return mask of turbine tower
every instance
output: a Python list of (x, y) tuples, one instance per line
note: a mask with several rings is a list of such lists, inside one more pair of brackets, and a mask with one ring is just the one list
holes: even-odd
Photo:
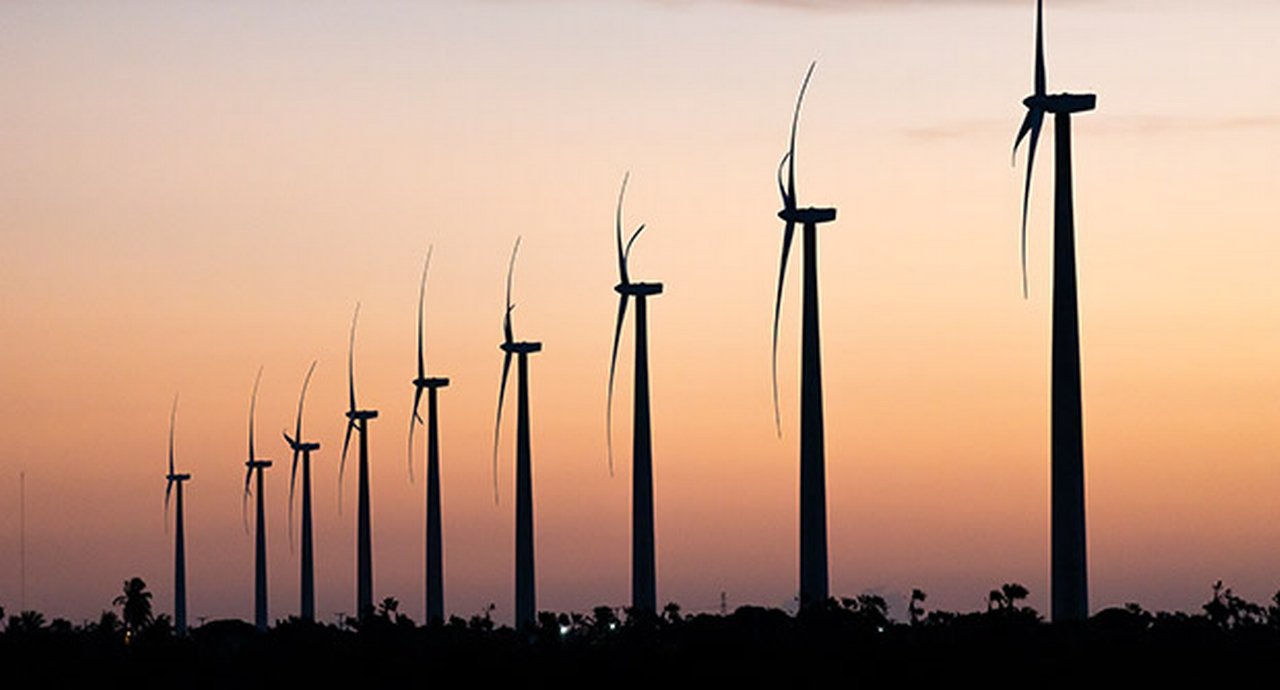
[(437, 390), (449, 386), (448, 377), (426, 377), (424, 338), (424, 317), (426, 282), (432, 251), (429, 247), (422, 273), (418, 309), (417, 376), (412, 382), (415, 389), (409, 431), (409, 474), (412, 481), (413, 456), (413, 438), (416, 425), (424, 422), (418, 411), (424, 389), (428, 392), (426, 516), (425, 560), (426, 574), (426, 623), (430, 625), (444, 622), (442, 523), (441, 511)]
[(354, 344), (360, 304), (356, 304), (350, 334), (348, 363), (349, 383), (349, 409), (346, 414), (348, 420), (340, 463), (339, 498), (341, 508), (341, 489), (346, 455), (353, 430), (359, 432), (358, 502), (357, 517), (357, 618), (363, 621), (373, 614), (371, 526), (367, 431), (369, 420), (377, 418), (377, 410), (359, 410), (356, 401), (354, 370)]
[(836, 219), (836, 208), (797, 208), (795, 181), (795, 145), (800, 108), (816, 62), (810, 64), (801, 88), (794, 111), (788, 152), (782, 157), (778, 170), (778, 183), (784, 207), (777, 215), (785, 222), (773, 328), (773, 396), (777, 429), (781, 437), (781, 427), (777, 380), (777, 349), (779, 322), (786, 271), (791, 245), (797, 224), (803, 225), (803, 295), (800, 438), (800, 603), (802, 608), (822, 604), (829, 597), (825, 473), (825, 455), (818, 290), (817, 226)]
[(303, 408), (308, 387), (316, 365), (313, 360), (306, 374), (301, 390), (298, 406), (295, 434), (291, 437), (286, 431), (281, 433), (292, 451), (289, 504), (290, 533), (292, 537), (292, 522), (295, 486), (299, 459), (302, 459), (302, 511), (301, 542), (300, 618), (307, 622), (315, 622), (314, 573), (314, 555), (311, 484), (311, 453), (321, 448), (319, 442), (303, 442), (302, 423)]
[(1026, 252), (1027, 211), (1036, 149), (1045, 113), (1055, 114), (1055, 191), (1051, 411), (1051, 618), (1055, 621), (1082, 620), (1088, 617), (1087, 571), (1084, 493), (1081, 374), (1075, 254), (1070, 125), (1071, 114), (1096, 109), (1095, 94), (1047, 94), (1043, 39), (1043, 0), (1037, 0), (1034, 93), (1022, 101), (1028, 110), (1014, 143), (1014, 154), (1024, 137), (1030, 135), (1022, 213), (1021, 254), (1024, 299), (1027, 295)]
[(166, 525), (170, 498), (173, 488), (177, 487), (175, 529), (174, 564), (174, 621), (176, 634), (183, 637), (187, 634), (186, 571), (184, 517), (183, 483), (191, 479), (191, 475), (186, 473), (178, 474), (175, 469), (174, 448), (174, 430), (178, 397), (175, 393), (171, 414), (169, 434), (168, 470), (165, 495)]
[(256, 476), (255, 584), (255, 625), (259, 631), (265, 631), (268, 626), (268, 601), (265, 522), (263, 470), (273, 465), (270, 460), (257, 458), (255, 453), (254, 434), (254, 420), (256, 408), (256, 399), (262, 372), (261, 366), (254, 382), (249, 418), (249, 456), (246, 462), (246, 471), (243, 497), (246, 502), (250, 494), (250, 480)]
[(624, 177), (618, 200), (615, 221), (615, 235), (619, 274), (619, 283), (613, 288), (620, 295), (611, 358), (607, 406), (607, 428), (610, 474), (613, 474), (612, 440), (612, 398), (619, 344), (629, 298), (636, 299), (636, 307), (633, 423), (632, 562), (632, 609), (649, 613), (656, 613), (656, 573), (652, 452), (650, 416), (647, 334), (647, 297), (662, 294), (662, 283), (630, 282), (627, 263), (631, 246), (646, 226), (640, 225), (624, 244), (622, 225), (622, 205), (629, 174)]
[(535, 624), (536, 612), (536, 592), (534, 572), (534, 545), (528, 381), (528, 355), (542, 351), (541, 342), (515, 341), (511, 317), (514, 306), (511, 302), (511, 289), (514, 266), (520, 242), (517, 237), (510, 261), (506, 285), (506, 307), (503, 324), (504, 340), (499, 347), (504, 354), (495, 425), (493, 466), (494, 472), (494, 495), (497, 502), (497, 458), (504, 392), (513, 355), (518, 355), (518, 394), (516, 464), (516, 564), (515, 621), (518, 630)]

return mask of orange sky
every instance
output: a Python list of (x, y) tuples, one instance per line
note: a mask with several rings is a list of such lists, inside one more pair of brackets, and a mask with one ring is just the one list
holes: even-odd
[[(308, 433), (316, 438), (318, 612), (354, 609), (354, 511), (337, 514), (337, 459), (344, 425), (346, 330), (355, 300), (363, 302), (357, 355), (360, 401), (383, 413), (372, 425), (375, 593), (422, 617), (423, 483), (407, 483), (405, 453), (419, 268), (428, 244), (436, 247), (428, 295), (429, 368), (454, 382), (442, 395), (446, 607), (465, 617), (492, 603), (509, 620), (513, 586), (512, 425), (504, 428), (500, 506), (492, 504), (490, 462), (505, 262), (516, 234), (524, 236), (516, 277), (516, 335), (546, 343), (532, 370), (539, 605), (558, 610), (628, 602), (630, 344), (616, 401), (619, 476), (606, 472), (603, 407), (615, 302), (612, 215), (618, 182), (631, 170), (627, 220), (650, 225), (632, 255), (632, 277), (666, 283), (650, 308), (660, 597), (695, 609), (790, 602), (796, 588), (798, 279), (787, 288), (781, 357), (784, 439), (774, 437), (769, 390), (769, 332), (780, 235), (774, 174), (804, 66), (818, 58), (797, 144), (800, 204), (836, 205), (841, 216), (820, 236), (832, 592), (881, 591), (901, 616), (911, 587), (927, 589), (931, 606), (973, 610), (1000, 581), (1021, 581), (1047, 609), (1048, 375), (1052, 135), (1044, 139), (1032, 203), (1029, 301), (1021, 300), (1017, 251), (1021, 172), (1007, 157), (1031, 81), (1033, 3), (964, 0), (885, 5), (831, 0), (816, 10), (737, 0), (579, 4), (549, 0), (354, 7), (338, 3), (215, 6), (180, 2), (103, 8), (10, 2), (0, 9), (0, 240), (0, 439), (0, 607), (19, 607), (17, 473), (27, 471), (27, 606), (79, 621), (107, 606), (124, 578), (140, 574), (169, 611), (171, 546), (161, 514), (168, 402), (177, 390), (179, 465), (187, 471), (191, 617), (249, 617), (253, 545), (239, 518), (248, 397), (258, 365), (265, 365), (258, 419), (263, 453), (279, 463), (268, 475), (272, 617), (296, 612), (298, 559), (287, 547), (285, 442), (306, 365), (320, 359), (308, 404)], [(1280, 65), (1270, 53), (1280, 10), (1264, 0), (1081, 3), (1049, 1), (1047, 35), (1049, 89), (1098, 92), (1099, 110), (1076, 119), (1075, 154), (1092, 604), (1196, 609), (1219, 577), (1253, 600), (1279, 588), (1280, 300), (1274, 197), (1280, 181)]]

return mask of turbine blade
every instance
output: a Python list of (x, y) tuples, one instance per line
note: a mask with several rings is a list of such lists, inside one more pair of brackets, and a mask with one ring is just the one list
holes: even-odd
[(296, 439), (290, 437), (286, 431), (282, 431), (283, 436), (293, 452), (292, 457), (290, 476), (288, 510), (288, 517), (290, 553), (293, 553), (293, 530), (294, 500), (297, 465), (300, 454), (299, 443)]
[(775, 310), (772, 333), (772, 387), (775, 416), (775, 424), (778, 436), (781, 437), (780, 410), (777, 377), (777, 355), (780, 314), (785, 283), (785, 276), (792, 242), (795, 232), (795, 223), (787, 222), (784, 228), (778, 284), (775, 303)]
[(170, 496), (174, 482), (173, 478), (166, 481), (166, 486), (164, 502), (164, 522), (166, 534), (168, 529), (168, 521), (170, 501)]
[(629, 258), (629, 254), (633, 245), (636, 240), (645, 229), (647, 225), (640, 224), (630, 237), (625, 246), (624, 253), (624, 260)]
[[(303, 438), (302, 431), (302, 417), (306, 393), (313, 373), (316, 367), (317, 361), (313, 360), (304, 379), (303, 385), (301, 389), (297, 412), (295, 434), (293, 442), (301, 443)], [(295, 451), (295, 462), (296, 460), (296, 449)]]
[(607, 400), (607, 432), (608, 460), (610, 476), (614, 475), (612, 448), (612, 399), (616, 369), (616, 363), (620, 340), (627, 306), (628, 296), (624, 293), (620, 298), (613, 341), (609, 377)]
[(361, 304), (357, 302), (353, 316), (349, 339), (348, 374), (349, 372), (349, 409), (353, 414), (357, 408), (354, 378), (354, 348), (357, 322)]
[(354, 418), (348, 422), (345, 434), (340, 461), (340, 467), (338, 491), (339, 512), (342, 513), (343, 480), (345, 468), (345, 460), (347, 453), (352, 432), (355, 428), (356, 424)]
[(493, 449), (493, 482), (495, 505), (498, 501), (498, 482), (497, 475), (498, 453), (498, 446), (504, 397), (512, 356), (509, 350), (504, 356), (500, 384), (495, 425)]
[(1044, 111), (1034, 108), (1029, 110), (1015, 142), (1014, 149), (1015, 153), (1022, 140), (1026, 135), (1030, 135), (1022, 210), (1021, 231), (1021, 245), (1020, 249), (1022, 272), (1022, 283), (1024, 299), (1028, 297), (1027, 260), (1027, 225), (1032, 176), (1037, 145), (1043, 122)]
[(250, 466), (247, 469), (245, 480), (244, 489), (242, 496), (242, 519), (244, 526), (245, 533), (249, 534), (249, 524), (247, 512), (248, 508), (248, 500), (251, 494), (250, 483), (250, 478), (254, 469)]
[(254, 423), (256, 408), (256, 399), (263, 370), (261, 365), (256, 376), (251, 399), (251, 405), (249, 419), (248, 449), (250, 462), (256, 460), (254, 438)]
[(788, 170), (787, 194), (785, 196), (789, 197), (791, 204), (788, 208), (794, 208), (795, 200), (795, 148), (799, 117), (802, 104), (810, 79), (816, 65), (816, 61), (812, 61), (807, 71), (799, 93), (794, 111), (790, 137), (790, 141), (787, 159), (789, 161)]
[(624, 175), (618, 198), (615, 216), (615, 225), (616, 245), (619, 274), (619, 282), (625, 285), (630, 283), (627, 271), (626, 255), (627, 253), (623, 246), (622, 215), (622, 206), (628, 180), (629, 180), (629, 170)]
[(409, 424), (408, 447), (408, 470), (410, 482), (414, 482), (413, 473), (413, 459), (412, 455), (414, 446), (413, 443), (415, 428), (418, 423), (423, 421), (418, 412), (423, 389), (421, 386), (415, 386), (413, 405)]
[[(175, 393), (171, 411), (169, 434), (168, 455), (168, 461), (169, 475), (175, 475), (174, 443), (174, 432), (178, 399), (178, 395)], [(166, 505), (168, 498), (168, 489), (166, 495)]]
[(1047, 92), (1043, 34), (1043, 0), (1037, 0), (1036, 50), (1035, 63), (1035, 94), (1039, 96), (1045, 96)]
[(510, 260), (506, 283), (506, 311), (504, 319), (504, 334), (505, 342), (509, 344), (514, 342), (513, 329), (511, 321), (511, 313), (515, 307), (511, 301), (511, 296), (514, 267), (521, 240), (519, 235), (515, 242)]
[(426, 283), (433, 247), (429, 247), (428, 253), (425, 260), (421, 278), (418, 311), (417, 369), (418, 378), (425, 378), (424, 330), (424, 312)]

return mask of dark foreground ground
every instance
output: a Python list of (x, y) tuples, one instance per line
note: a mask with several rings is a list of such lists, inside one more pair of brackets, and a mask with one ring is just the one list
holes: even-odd
[(1277, 687), (1280, 662), (1280, 608), (1216, 609), (1212, 600), (1203, 614), (1152, 614), (1135, 607), (1107, 610), (1078, 625), (1049, 625), (1034, 610), (1008, 603), (983, 613), (914, 612), (915, 623), (891, 623), (877, 597), (858, 597), (793, 617), (779, 610), (745, 607), (727, 615), (682, 616), (672, 607), (659, 616), (631, 617), (603, 607), (588, 615), (542, 614), (538, 627), (520, 634), (480, 616), (423, 628), (385, 608), (364, 623), (339, 626), (283, 621), (263, 634), (242, 621), (213, 621), (178, 638), (163, 615), (131, 632), (110, 612), (98, 623), (78, 627), (12, 617), (0, 639), (0, 687), (166, 687), (170, 688), (417, 687), (913, 687), (979, 683), (985, 686), (1051, 687), (1065, 684), (1112, 687), (1148, 687), (1153, 685)]

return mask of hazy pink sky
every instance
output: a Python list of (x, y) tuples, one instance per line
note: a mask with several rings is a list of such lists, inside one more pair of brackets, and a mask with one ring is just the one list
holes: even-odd
[[(934, 607), (976, 609), (991, 586), (1018, 580), (1047, 608), (1051, 135), (1044, 140), (1032, 203), (1029, 301), (1020, 294), (1018, 227), (1022, 171), (1008, 157), (1032, 82), (1032, 0), (485, 2), (408, 3), (4, 3), (0, 8), (0, 439), (0, 607), (18, 609), (18, 472), (27, 471), (27, 606), (79, 621), (107, 607), (125, 577), (144, 576), (161, 611), (171, 610), (171, 542), (161, 512), (169, 400), (181, 392), (176, 445), (187, 485), (191, 617), (250, 616), (252, 545), (239, 516), (247, 407), (255, 370), (265, 364), (258, 418), (262, 454), (277, 460), (267, 479), (272, 618), (296, 612), (298, 558), (287, 549), (287, 451), (277, 432), (291, 422), (303, 373), (318, 358), (306, 423), (316, 440), (318, 612), (354, 609), (354, 511), (337, 514), (337, 462), (344, 421), (346, 329), (355, 300), (363, 302), (357, 357), (360, 400), (383, 413), (372, 425), (375, 591), (422, 617), (423, 484), (407, 482), (405, 463), (418, 275), (428, 244), (436, 247), (429, 290), (429, 368), (454, 380), (442, 396), (446, 607), (466, 617), (494, 601), (500, 620), (512, 615), (512, 426), (504, 429), (500, 506), (492, 504), (490, 458), (506, 256), (517, 233), (524, 237), (516, 278), (516, 335), (546, 343), (531, 370), (539, 606), (573, 610), (629, 601), (630, 355), (624, 358), (617, 401), (618, 476), (605, 468), (604, 401), (615, 298), (611, 213), (622, 172), (631, 170), (627, 220), (650, 225), (632, 256), (632, 276), (667, 284), (650, 308), (660, 597), (693, 608), (790, 602), (796, 589), (798, 280), (787, 289), (782, 350), (783, 440), (773, 436), (768, 345), (780, 239), (774, 174), (803, 70), (818, 59), (798, 139), (799, 202), (840, 208), (821, 240), (832, 593), (883, 592), (901, 616), (906, 592), (921, 586)], [(1219, 577), (1253, 600), (1280, 589), (1280, 301), (1275, 196), (1280, 187), (1280, 62), (1273, 53), (1280, 6), (1270, 0), (1047, 1), (1048, 88), (1098, 93), (1099, 109), (1074, 121), (1092, 608), (1137, 601), (1154, 608), (1196, 609)]]

